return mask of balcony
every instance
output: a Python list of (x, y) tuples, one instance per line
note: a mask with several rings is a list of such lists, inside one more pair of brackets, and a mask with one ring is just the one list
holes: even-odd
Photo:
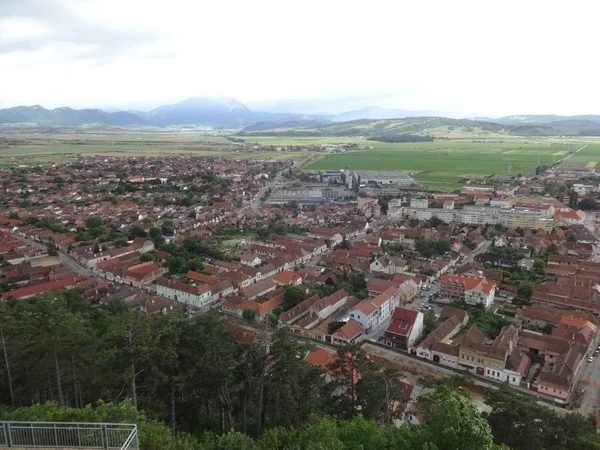
[(37, 449), (82, 450), (86, 449), (101, 450), (139, 450), (137, 426), (132, 424), (88, 423), (53, 422), (34, 422), (0, 421), (0, 449)]

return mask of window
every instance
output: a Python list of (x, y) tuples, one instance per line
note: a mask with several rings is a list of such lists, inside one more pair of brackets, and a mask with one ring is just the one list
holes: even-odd
[(516, 382), (516, 378), (514, 376), (513, 378), (513, 382)]

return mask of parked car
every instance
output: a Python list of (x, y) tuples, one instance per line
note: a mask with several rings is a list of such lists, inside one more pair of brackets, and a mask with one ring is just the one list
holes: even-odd
[(596, 350), (593, 355), (595, 357), (599, 355), (600, 353), (598, 350)]
[(384, 338), (384, 334), (381, 334), (378, 338), (378, 342), (383, 340)]
[(593, 357), (589, 356), (591, 357), (588, 357), (587, 362), (593, 362)]

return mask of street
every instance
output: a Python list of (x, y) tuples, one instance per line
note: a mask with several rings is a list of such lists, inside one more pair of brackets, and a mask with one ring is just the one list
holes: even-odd
[[(597, 408), (600, 392), (600, 357), (594, 357), (592, 362), (587, 361), (589, 354), (586, 354), (580, 370), (577, 376), (578, 381), (574, 382), (575, 389), (572, 395), (572, 399), (577, 391), (583, 391), (580, 402), (580, 406), (576, 411), (582, 414), (594, 414)], [(599, 340), (597, 335), (590, 349), (590, 353), (596, 349)]]

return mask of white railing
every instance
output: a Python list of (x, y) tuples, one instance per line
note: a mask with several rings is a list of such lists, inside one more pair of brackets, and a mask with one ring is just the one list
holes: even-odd
[(87, 449), (118, 450), (138, 450), (139, 446), (137, 426), (132, 424), (88, 423), (53, 422), (36, 422), (0, 421), (0, 448), (10, 448), (74, 449), (80, 450)]

